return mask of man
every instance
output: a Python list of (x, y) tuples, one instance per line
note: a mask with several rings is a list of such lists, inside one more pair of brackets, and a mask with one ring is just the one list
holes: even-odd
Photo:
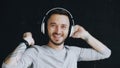
[[(74, 25), (74, 22), (70, 13), (66, 9), (60, 8), (54, 8), (52, 9), (46, 13), (46, 15), (43, 20), (42, 23), (42, 27), (41, 25), (43, 32), (42, 30), (43, 34), (44, 34), (49, 37), (49, 42), (45, 45), (39, 46), (33, 44), (35, 43), (33, 37), (32, 39), (32, 34), (29, 32), (24, 33), (23, 37), (24, 41), (21, 42), (18, 46), (13, 52), (10, 56), (7, 57), (2, 66), (2, 68), (29, 68), (27, 67), (36, 68), (77, 68), (77, 62), (82, 61), (90, 61), (104, 59), (110, 57), (111, 53), (111, 50), (109, 49), (102, 43), (96, 39), (87, 31), (81, 26), (79, 25)], [(67, 37), (78, 38), (85, 40), (92, 48), (83, 48), (74, 46), (70, 46), (64, 45), (64, 42)], [(32, 47), (27, 48), (27, 45)], [(45, 29), (47, 30), (44, 30)]]

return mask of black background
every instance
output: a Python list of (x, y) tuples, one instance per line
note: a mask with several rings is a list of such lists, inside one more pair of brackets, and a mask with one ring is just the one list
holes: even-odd
[[(1, 65), (3, 61), (7, 55), (13, 51), (19, 42), (22, 37), (22, 34), (27, 31), (28, 31), (32, 32), (36, 43), (37, 44), (41, 45), (46, 43), (44, 36), (41, 34), (40, 29), (41, 22), (44, 15), (49, 9), (56, 7), (62, 7), (68, 9), (72, 14), (74, 18), (75, 22), (75, 24), (77, 24), (81, 25), (87, 30), (95, 37), (105, 44), (112, 50), (112, 54), (110, 58), (108, 59), (98, 61), (84, 62), (79, 62), (78, 64), (78, 68), (120, 68), (120, 58), (119, 60), (120, 54), (119, 55), (120, 47), (120, 24), (120, 4), (119, 0), (49, 0), (31, 1), (27, 0), (29, 1), (23, 0), (25, 1), (13, 0), (15, 1), (11, 0), (5, 0), (1, 2), (2, 9), (1, 7), (0, 12), (0, 18), (1, 16), (0, 25), (0, 63)], [(83, 47), (89, 47), (83, 40), (77, 39), (71, 39), (71, 38), (66, 41), (66, 44)]]

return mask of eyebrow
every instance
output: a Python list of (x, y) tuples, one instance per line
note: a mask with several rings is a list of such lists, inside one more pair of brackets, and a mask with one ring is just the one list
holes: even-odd
[(53, 22), (51, 23), (49, 24), (57, 24)]
[[(55, 22), (51, 22), (50, 25), (57, 24)], [(60, 25), (69, 26), (66, 24), (62, 24)]]

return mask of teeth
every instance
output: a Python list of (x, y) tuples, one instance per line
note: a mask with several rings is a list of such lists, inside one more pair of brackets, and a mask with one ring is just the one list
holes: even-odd
[(56, 34), (52, 35), (56, 38), (60, 38), (62, 36), (57, 34)]
[(60, 37), (60, 35), (53, 35), (56, 37)]

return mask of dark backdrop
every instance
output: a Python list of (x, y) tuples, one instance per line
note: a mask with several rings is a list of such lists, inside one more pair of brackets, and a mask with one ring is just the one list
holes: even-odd
[[(32, 2), (32, 1), (9, 1), (11, 0), (7, 1), (5, 0), (1, 2), (2, 8), (0, 9), (1, 13), (0, 27), (0, 64), (2, 63), (6, 56), (14, 50), (17, 46), (19, 42), (22, 37), (22, 34), (27, 31), (29, 31), (33, 33), (33, 37), (35, 38), (36, 45), (37, 44), (41, 45), (46, 43), (46, 38), (41, 34), (40, 29), (41, 22), (44, 15), (48, 10), (54, 7), (62, 7), (68, 9), (72, 14), (74, 18), (75, 22), (75, 24), (77, 24), (81, 25), (87, 30), (95, 37), (105, 44), (112, 50), (112, 54), (110, 58), (108, 59), (98, 61), (84, 62), (79, 62), (78, 64), (78, 68), (119, 68), (120, 62), (119, 64), (120, 58), (119, 60), (120, 54), (119, 55), (120, 47), (120, 40), (119, 42), (120, 36), (120, 4), (119, 0), (70, 0), (40, 0), (39, 2), (37, 1)], [(71, 39), (71, 38), (66, 41), (66, 44), (83, 47), (89, 47), (83, 40), (77, 39)], [(28, 7), (32, 7), (33, 8), (28, 8)]]

